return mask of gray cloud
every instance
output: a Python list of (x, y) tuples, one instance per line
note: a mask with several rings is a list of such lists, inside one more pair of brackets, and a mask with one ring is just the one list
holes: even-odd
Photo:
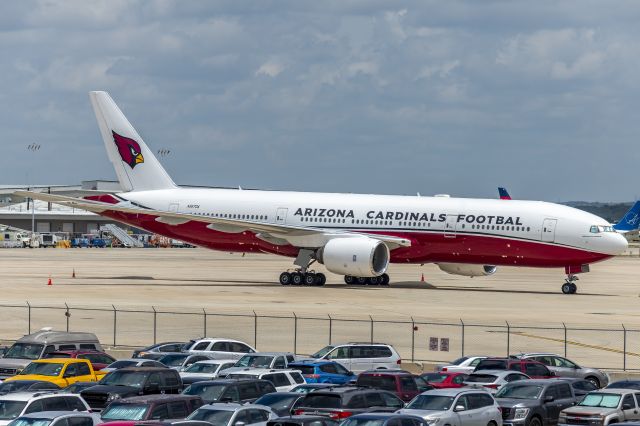
[[(90, 178), (113, 178), (86, 94), (90, 90), (108, 90), (153, 149), (168, 148), (173, 153), (162, 160), (176, 181), (180, 183), (323, 191), (412, 193), (494, 197), (497, 185), (507, 185), (515, 197), (554, 200), (630, 200), (638, 193), (633, 184), (640, 155), (635, 140), (638, 134), (639, 9), (635, 1), (446, 1), (342, 1), (313, 2), (285, 1), (44, 1), (6, 2), (0, 15), (0, 68), (0, 120), (5, 158), (0, 178), (4, 184), (25, 181), (25, 164), (31, 165), (30, 182), (71, 183)], [(32, 156), (25, 147), (35, 140), (44, 147)]]

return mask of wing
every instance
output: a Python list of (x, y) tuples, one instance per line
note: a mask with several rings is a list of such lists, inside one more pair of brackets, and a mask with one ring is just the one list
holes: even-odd
[(301, 247), (321, 247), (329, 240), (335, 238), (346, 238), (360, 236), (365, 236), (382, 241), (389, 246), (390, 250), (400, 247), (407, 247), (412, 244), (409, 239), (386, 235), (363, 233), (314, 227), (305, 227), (279, 224), (265, 223), (242, 219), (228, 219), (152, 209), (126, 202), (115, 204), (106, 203), (65, 196), (25, 191), (17, 191), (13, 194), (18, 196), (61, 205), (88, 211), (98, 214), (111, 211), (155, 216), (156, 221), (167, 225), (178, 226), (192, 221), (206, 223), (208, 228), (217, 231), (231, 233), (237, 233), (248, 231), (256, 233), (259, 238), (277, 245), (288, 244)]

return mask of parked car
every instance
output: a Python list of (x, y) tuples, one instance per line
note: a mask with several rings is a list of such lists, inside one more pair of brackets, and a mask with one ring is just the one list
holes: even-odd
[(182, 393), (188, 395), (196, 395), (201, 397), (206, 404), (221, 402), (246, 403), (252, 403), (258, 398), (266, 394), (276, 392), (276, 389), (272, 382), (266, 380), (250, 379), (217, 379), (212, 381), (196, 382), (187, 387)]
[(349, 371), (358, 372), (375, 369), (397, 369), (401, 363), (401, 358), (397, 351), (390, 345), (381, 343), (372, 344), (368, 343), (345, 343), (347, 344), (333, 345), (326, 346), (311, 356), (311, 358), (319, 360), (331, 360), (339, 363)]
[(65, 332), (55, 331), (48, 329), (44, 329), (23, 337), (19, 339), (8, 349), (0, 360), (0, 380), (16, 375), (31, 362), (41, 358), (48, 352), (65, 350), (88, 349), (102, 351), (102, 347), (96, 335), (92, 333), (74, 332)]
[(202, 406), (186, 418), (192, 420), (206, 421), (216, 426), (265, 426), (268, 421), (279, 417), (267, 407), (249, 404), (250, 405), (241, 405), (233, 403), (218, 403)]
[(138, 421), (162, 421), (168, 419), (184, 419), (195, 410), (203, 405), (202, 399), (197, 396), (183, 395), (160, 395), (151, 395), (131, 397), (120, 400), (113, 401), (102, 411), (100, 416), (103, 421), (127, 420)]
[(472, 373), (479, 362), (484, 359), (489, 357), (485, 356), (470, 356), (468, 357), (462, 357), (457, 359), (453, 361), (449, 364), (443, 365), (439, 365), (436, 367), (436, 371), (468, 374)]
[(221, 376), (224, 377), (228, 374), (242, 371), (248, 368), (279, 369), (284, 369), (289, 368), (288, 365), (295, 361), (295, 355), (291, 353), (281, 352), (257, 352), (243, 355), (235, 364), (232, 368), (228, 368), (221, 372)]
[(584, 379), (572, 378), (565, 378), (561, 378), (566, 381), (571, 385), (573, 390), (576, 397), (581, 397), (592, 391), (598, 390), (598, 388), (590, 381)]
[(473, 372), (478, 372), (484, 370), (508, 370), (519, 371), (527, 375), (531, 378), (544, 379), (556, 377), (555, 373), (551, 372), (545, 365), (536, 361), (531, 361), (508, 358), (487, 358), (480, 361)]
[(44, 359), (36, 360), (27, 365), (21, 373), (5, 380), (5, 382), (10, 382), (16, 380), (31, 380), (48, 381), (60, 387), (65, 387), (78, 381), (86, 381), (97, 382), (106, 374), (95, 371), (89, 361), (84, 359), (70, 359)]
[(221, 338), (201, 338), (203, 339), (194, 340), (190, 345), (185, 346), (185, 350), (191, 353), (205, 353), (216, 359), (240, 359), (244, 354), (257, 352), (256, 349), (244, 342), (231, 339)]
[(61, 393), (79, 394), (82, 391), (91, 387), (95, 386), (99, 383), (97, 382), (76, 382), (56, 392)]
[(101, 410), (109, 403), (115, 400), (132, 396), (156, 394), (164, 393), (169, 394), (175, 394), (179, 393), (182, 387), (182, 383), (179, 374), (174, 370), (167, 368), (143, 367), (137, 367), (135, 368), (125, 368), (114, 371), (110, 373), (102, 379), (100, 383), (81, 392), (80, 394), (87, 402), (93, 410)]
[(415, 381), (417, 386), (420, 393), (425, 392), (425, 391), (435, 389), (435, 387), (430, 384), (422, 377), (418, 375), (413, 375)]
[(394, 413), (367, 413), (356, 415), (350, 417), (340, 424), (342, 426), (428, 426), (428, 423), (422, 418), (417, 416)]
[(57, 394), (49, 393), (43, 394), (35, 392), (17, 392), (4, 395), (0, 398), (0, 425), (5, 426), (13, 420), (26, 414), (45, 411), (70, 411), (89, 412), (90, 408), (80, 396), (68, 394)]
[(332, 361), (322, 361), (306, 360), (304, 361), (300, 361), (289, 364), (289, 369), (299, 370), (307, 383), (319, 383), (342, 384), (348, 383), (354, 377), (354, 373), (348, 370), (339, 363)]
[(228, 374), (226, 378), (250, 378), (267, 380), (272, 382), (278, 392), (287, 392), (299, 384), (305, 383), (305, 380), (299, 370), (281, 370), (259, 369), (245, 369), (244, 371)]
[(276, 392), (274, 393), (266, 394), (256, 400), (253, 404), (267, 406), (271, 408), (273, 412), (280, 416), (287, 416), (292, 414), (292, 410), (296, 408), (296, 404), (304, 395), (300, 393), (292, 392)]
[(530, 377), (520, 372), (508, 370), (482, 370), (479, 372), (473, 373), (467, 376), (464, 383), (465, 386), (472, 386), (476, 387), (481, 386), (491, 393), (495, 393), (504, 385), (508, 383), (518, 381), (530, 379)]
[(520, 381), (506, 384), (496, 393), (495, 398), (500, 406), (504, 425), (525, 426), (552, 426), (557, 424), (561, 410), (575, 405), (576, 398), (569, 382), (560, 379), (544, 380), (537, 379)]
[(231, 360), (216, 359), (218, 360), (205, 360), (196, 362), (179, 373), (185, 386), (200, 381), (205, 381), (219, 378), (222, 371), (229, 368), (235, 364), (235, 360), (229, 359)]
[(8, 424), (11, 426), (96, 426), (102, 423), (99, 416), (94, 413), (87, 413), (75, 411), (63, 410), (65, 411), (47, 411), (30, 413), (19, 417)]
[(273, 419), (267, 422), (267, 426), (338, 426), (338, 422), (325, 416), (321, 416), (305, 415), (301, 416), (293, 415), (294, 416), (289, 416)]
[(459, 389), (437, 389), (423, 393), (417, 397), (403, 409), (396, 411), (400, 414), (413, 415), (421, 417), (430, 425), (440, 424), (444, 425), (471, 426), (483, 425), (502, 426), (502, 417), (499, 405), (488, 392), (481, 390), (467, 389), (463, 388)]
[(61, 389), (59, 386), (55, 384), (48, 381), (36, 380), (14, 380), (12, 381), (8, 381), (0, 384), (0, 395), (4, 395), (9, 393), (25, 391), (27, 392), (32, 391), (53, 391)]
[(303, 399), (298, 402), (298, 407), (293, 414), (300, 415), (308, 414), (319, 415), (324, 415), (336, 420), (345, 419), (353, 415), (372, 411), (381, 412), (393, 412), (405, 406), (404, 402), (393, 393), (381, 390), (349, 386), (337, 386), (323, 390), (319, 390), (312, 392), (306, 394)]
[(418, 388), (416, 381), (412, 373), (401, 370), (376, 370), (372, 371), (365, 371), (358, 375), (356, 385), (366, 387), (384, 390), (392, 392), (401, 399), (406, 402), (410, 401), (416, 396), (421, 393)]
[(117, 360), (106, 353), (98, 351), (82, 350), (71, 350), (69, 351), (56, 351), (45, 354), (44, 359), (61, 358), (69, 358), (84, 359), (88, 360), (95, 371), (101, 370)]
[(118, 369), (132, 367), (158, 367), (167, 368), (164, 364), (154, 360), (142, 358), (132, 358), (130, 359), (124, 359), (118, 360), (110, 364), (101, 370), (107, 372), (114, 371)]
[(291, 392), (303, 393), (307, 393), (322, 389), (326, 389), (334, 386), (333, 384), (323, 383), (304, 383), (306, 384), (301, 384), (294, 387)]
[(164, 356), (156, 360), (168, 367), (176, 370), (177, 371), (182, 371), (190, 366), (196, 362), (200, 361), (209, 360), (213, 359), (212, 355), (206, 354), (182, 353), (169, 353)]
[(444, 371), (439, 372), (431, 373), (424, 373), (420, 376), (428, 383), (435, 388), (439, 389), (442, 388), (459, 388), (464, 386), (464, 382), (468, 375), (468, 374), (463, 373)]
[(154, 353), (177, 352), (181, 352), (186, 345), (188, 345), (188, 342), (164, 342), (160, 343), (145, 347), (146, 348), (138, 349), (133, 351), (132, 358), (138, 358), (147, 353)]
[(526, 353), (524, 354), (519, 354), (518, 358), (525, 360), (533, 360), (541, 363), (545, 365), (558, 376), (562, 377), (581, 378), (591, 381), (597, 388), (606, 387), (610, 380), (609, 374), (597, 369), (579, 366), (578, 364), (559, 355), (551, 353)]
[(640, 420), (640, 412), (633, 394), (637, 392), (635, 389), (603, 389), (601, 390), (589, 393), (575, 406), (567, 408), (561, 411), (558, 422), (559, 425), (574, 425), (605, 426), (614, 423), (620, 423), (632, 420)]

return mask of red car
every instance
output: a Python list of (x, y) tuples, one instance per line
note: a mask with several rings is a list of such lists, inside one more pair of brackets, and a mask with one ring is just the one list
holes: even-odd
[(104, 352), (89, 350), (70, 350), (68, 351), (56, 351), (45, 354), (43, 358), (70, 358), (85, 359), (89, 361), (95, 371), (101, 370), (117, 360)]
[(435, 372), (433, 373), (424, 373), (420, 376), (430, 385), (437, 389), (450, 388), (459, 388), (464, 386), (463, 382), (464, 382), (468, 375), (463, 373), (449, 372)]

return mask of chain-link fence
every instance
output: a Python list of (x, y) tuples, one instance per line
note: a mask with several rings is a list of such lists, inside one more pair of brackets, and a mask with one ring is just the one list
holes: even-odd
[(94, 332), (105, 345), (125, 348), (138, 347), (164, 341), (182, 341), (199, 336), (221, 336), (238, 339), (251, 344), (263, 351), (290, 351), (300, 354), (310, 354), (329, 344), (349, 342), (382, 342), (394, 345), (405, 361), (444, 362), (465, 355), (505, 356), (516, 353), (533, 352), (547, 352), (556, 353), (587, 365), (608, 369), (629, 370), (640, 370), (640, 329), (625, 325), (592, 327), (561, 324), (544, 326), (503, 323), (494, 324), (465, 321), (443, 322), (409, 318), (402, 320), (392, 320), (379, 317), (362, 318), (310, 317), (294, 313), (286, 315), (272, 315), (210, 312), (205, 309), (186, 311), (163, 310), (153, 307), (149, 309), (93, 308), (70, 306), (36, 306), (27, 302), (23, 305), (0, 305), (0, 337), (10, 342), (21, 335), (47, 327), (59, 330)]

